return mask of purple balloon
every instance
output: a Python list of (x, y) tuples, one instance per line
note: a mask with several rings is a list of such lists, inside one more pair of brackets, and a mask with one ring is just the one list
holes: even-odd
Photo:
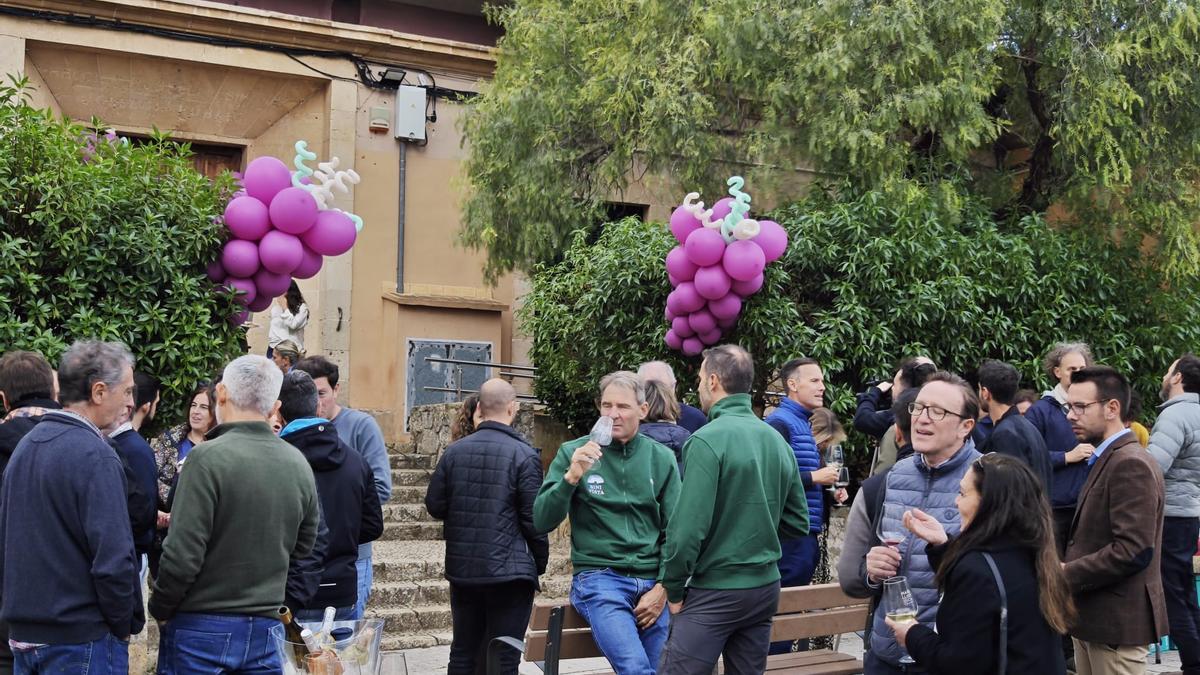
[(669, 307), (665, 307), (664, 311), (664, 315), (667, 322), (672, 322), (676, 315)]
[(737, 240), (730, 244), (726, 249), (723, 256), (722, 263), (724, 270), (733, 280), (742, 281), (748, 281), (762, 274), (766, 262), (764, 253), (758, 244), (749, 240)]
[(786, 230), (774, 221), (766, 220), (759, 220), (760, 233), (751, 240), (760, 246), (764, 254), (766, 263), (773, 262), (782, 256), (788, 246), (788, 236)]
[(689, 234), (696, 229), (703, 227), (701, 222), (682, 206), (680, 206), (673, 211), (669, 221), (669, 226), (671, 231), (674, 236), (681, 244), (685, 242)]
[(760, 273), (755, 277), (749, 280), (735, 280), (731, 287), (732, 292), (744, 298), (749, 296), (760, 290), (764, 282), (764, 275)]
[(703, 351), (704, 346), (701, 340), (696, 337), (689, 337), (684, 339), (682, 345), (682, 350), (685, 355), (692, 356), (698, 355)]
[(206, 273), (209, 279), (217, 283), (221, 282), (230, 275), (226, 272), (219, 259), (213, 261), (206, 266)]
[(741, 310), (742, 304), (741, 298), (734, 293), (730, 293), (722, 298), (710, 301), (708, 305), (708, 309), (717, 320), (726, 319), (735, 319)]
[(326, 256), (338, 256), (350, 250), (356, 239), (357, 233), (354, 223), (345, 213), (333, 210), (324, 210), (317, 215), (316, 222), (302, 237), (304, 244), (314, 251)]
[(313, 227), (317, 219), (319, 210), (315, 199), (303, 188), (291, 187), (279, 192), (270, 203), (269, 209), (270, 221), (278, 230), (289, 234), (298, 235), (303, 234)]
[(248, 305), (255, 300), (257, 296), (256, 284), (250, 279), (230, 277), (225, 280), (225, 286), (232, 292), (236, 294), (235, 300), (244, 305)]
[(303, 247), (298, 237), (274, 229), (265, 235), (259, 245), (259, 253), (263, 267), (276, 274), (289, 275), (299, 266), (303, 259)]
[(724, 219), (728, 214), (732, 212), (732, 206), (735, 202), (734, 197), (726, 197), (719, 200), (713, 205), (711, 220), (715, 221)]
[(291, 173), (286, 164), (275, 157), (265, 156), (254, 159), (249, 163), (242, 181), (248, 195), (257, 199), (264, 204), (270, 204), (275, 195), (285, 189), (291, 187)]
[(664, 337), (664, 340), (670, 349), (679, 350), (682, 346), (682, 339), (671, 330), (668, 330)]
[(240, 326), (249, 320), (250, 314), (249, 310), (241, 310), (229, 316), (228, 321), (235, 326)]
[(667, 255), (665, 261), (666, 268), (669, 275), (680, 281), (691, 281), (693, 278), (698, 268), (689, 258), (685, 250), (682, 246), (675, 246)]
[(731, 286), (731, 280), (720, 264), (702, 268), (697, 272), (693, 283), (699, 295), (708, 300), (720, 299), (729, 293)]
[(258, 295), (268, 297), (273, 299), (286, 293), (290, 286), (291, 278), (288, 274), (279, 274), (263, 268), (256, 273), (253, 278), (255, 284), (258, 290)]
[(722, 329), (717, 328), (706, 333), (702, 333), (698, 335), (699, 338), (704, 345), (709, 346), (716, 344), (722, 338)]
[(698, 293), (695, 285), (691, 282), (682, 282), (673, 293), (678, 295), (678, 307), (673, 309), (678, 316), (682, 316), (701, 309), (705, 303), (705, 298)]
[(268, 209), (261, 201), (249, 196), (240, 196), (230, 201), (224, 212), (224, 223), (235, 237), (252, 241), (259, 241), (271, 228)]
[(673, 288), (678, 286), (683, 281), (676, 278), (672, 275), (668, 274), (669, 283)]
[(736, 315), (730, 318), (718, 319), (717, 324), (719, 328), (724, 329), (722, 330), (731, 328), (736, 325), (738, 320), (738, 316)]
[(323, 260), (323, 256), (315, 252), (307, 246), (303, 246), (303, 258), (300, 264), (292, 273), (292, 277), (299, 279), (306, 279), (315, 276), (322, 266)]
[(726, 244), (720, 233), (713, 229), (703, 228), (692, 232), (688, 237), (684, 245), (688, 259), (696, 266), (705, 267), (716, 264), (722, 258)]
[(229, 275), (239, 278), (250, 278), (259, 268), (260, 263), (258, 246), (249, 241), (238, 239), (232, 239), (226, 243), (222, 251), (221, 264)]
[(710, 312), (704, 309), (701, 309), (689, 315), (688, 322), (693, 331), (698, 334), (708, 333), (716, 328), (716, 320)]
[(672, 321), (671, 330), (678, 336), (682, 338), (686, 338), (696, 334), (689, 324), (688, 318), (683, 316), (679, 316)]
[(247, 307), (248, 310), (252, 312), (260, 312), (269, 308), (275, 299), (269, 297), (259, 296), (251, 303)]

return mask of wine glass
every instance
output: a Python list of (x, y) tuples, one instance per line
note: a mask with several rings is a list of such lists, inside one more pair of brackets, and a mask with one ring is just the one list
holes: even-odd
[[(850, 482), (850, 476), (848, 467), (843, 466), (838, 469), (838, 475), (833, 487), (835, 494), (838, 489), (843, 489), (849, 486)], [(845, 506), (845, 502), (838, 502), (835, 506)]]
[(904, 506), (899, 504), (883, 503), (883, 511), (878, 521), (877, 534), (880, 542), (884, 545), (897, 550), (906, 537), (906, 530), (903, 524), (903, 517), (906, 510)]
[[(839, 481), (841, 473), (844, 467), (844, 453), (840, 443), (827, 447), (825, 454), (825, 466), (839, 471)], [(836, 493), (838, 487), (846, 486), (835, 481), (835, 484), (825, 488), (832, 494)]]
[[(884, 581), (883, 605), (887, 617), (897, 624), (916, 623), (918, 615), (918, 609), (905, 576), (896, 576)], [(901, 664), (910, 664), (915, 662), (906, 650), (900, 660)]]

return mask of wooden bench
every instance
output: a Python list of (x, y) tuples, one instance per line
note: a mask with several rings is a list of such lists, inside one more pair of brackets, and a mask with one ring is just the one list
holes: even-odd
[[(847, 597), (836, 583), (782, 589), (777, 614), (773, 618), (771, 641), (798, 640), (845, 633), (863, 629), (867, 620), (868, 600)], [(603, 657), (592, 638), (589, 624), (569, 603), (553, 602), (538, 602), (534, 606), (524, 642), (509, 638), (497, 638), (489, 648), (489, 674), (499, 649), (515, 648), (522, 651), (526, 662), (543, 662), (544, 675), (558, 675), (560, 660)], [(853, 657), (839, 652), (834, 648), (769, 656), (766, 671), (776, 675), (850, 675), (863, 672), (863, 663)]]

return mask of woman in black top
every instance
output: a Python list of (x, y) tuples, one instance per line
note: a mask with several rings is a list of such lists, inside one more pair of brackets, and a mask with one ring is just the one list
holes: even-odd
[(1008, 614), (1004, 672), (1025, 675), (1066, 673), (1060, 638), (1075, 612), (1054, 544), (1049, 503), (1039, 481), (1025, 463), (1005, 455), (991, 454), (980, 457), (962, 479), (956, 503), (961, 516), (962, 533), (950, 540), (937, 520), (915, 508), (903, 517), (907, 528), (930, 545), (926, 548), (943, 594), (937, 611), (936, 628), (912, 623), (900, 624), (887, 620), (897, 639), (919, 665), (934, 675), (987, 674), (1000, 672), (1001, 592), (984, 553), (991, 555), (1003, 581)]

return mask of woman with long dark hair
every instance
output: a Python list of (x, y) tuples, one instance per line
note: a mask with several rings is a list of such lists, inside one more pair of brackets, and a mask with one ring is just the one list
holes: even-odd
[[(937, 520), (917, 509), (905, 513), (904, 524), (913, 534), (928, 542), (927, 550), (943, 595), (937, 611), (936, 627), (887, 620), (898, 641), (924, 670), (934, 674), (991, 673), (1058, 674), (1066, 673), (1060, 635), (1066, 631), (1074, 615), (1074, 607), (1056, 551), (1049, 505), (1041, 484), (1027, 465), (1007, 455), (989, 454), (979, 458), (961, 480), (957, 503), (963, 530), (951, 540)], [(1001, 623), (1001, 606), (1007, 608), (1006, 626)]]
[(309, 320), (309, 311), (302, 295), (295, 281), (293, 279), (286, 294), (277, 298), (271, 308), (268, 342), (268, 358), (272, 358), (275, 347), (284, 341), (291, 340), (296, 346), (300, 353), (304, 353), (304, 330)]

